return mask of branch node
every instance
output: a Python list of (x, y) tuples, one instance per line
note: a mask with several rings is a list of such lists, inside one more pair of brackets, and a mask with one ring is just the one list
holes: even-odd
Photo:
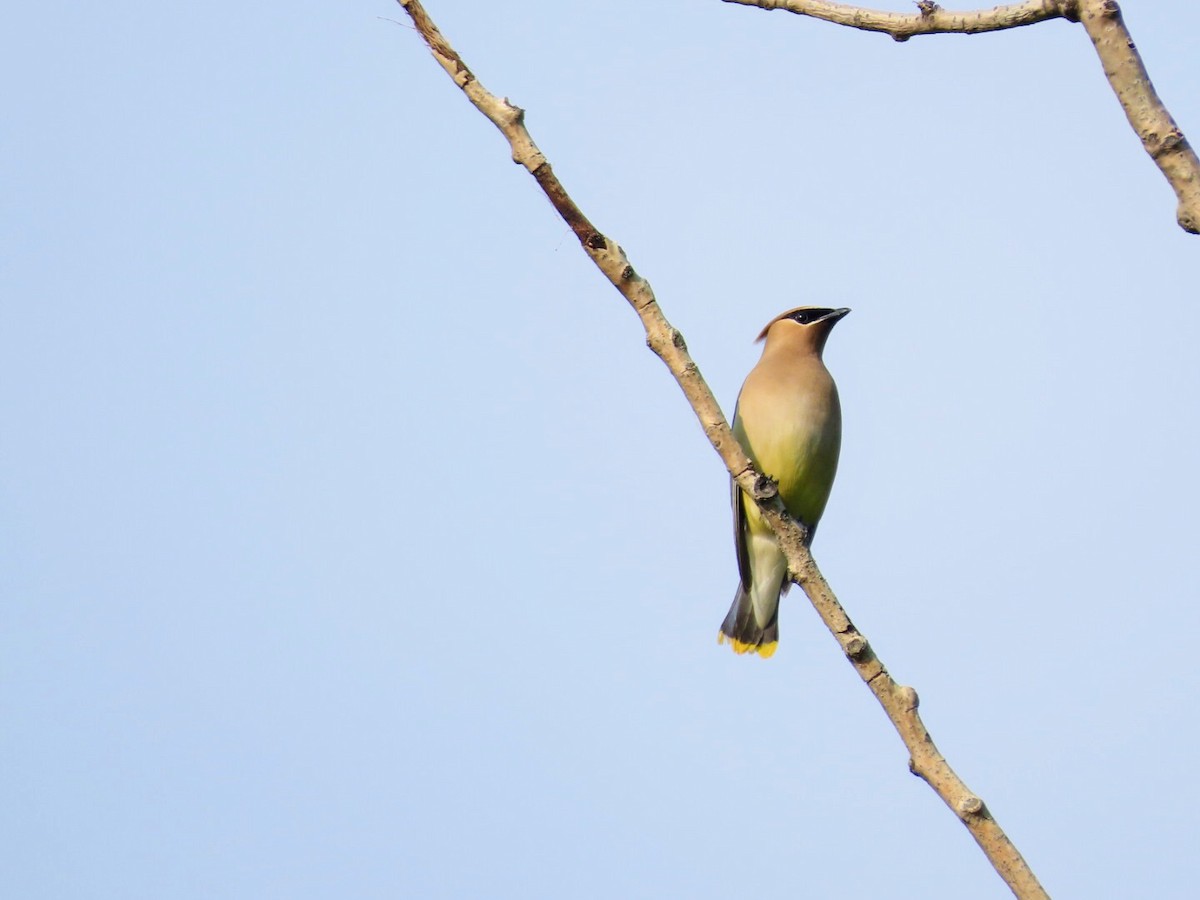
[(916, 4), (923, 18), (930, 18), (942, 8), (932, 0), (920, 0)]
[(1117, 0), (1104, 0), (1100, 7), (1099, 11), (1102, 16), (1108, 18), (1119, 18), (1122, 14)]
[(685, 340), (682, 334), (678, 329), (672, 328), (671, 331), (671, 342), (676, 349), (686, 352), (687, 348)]
[(905, 708), (911, 711), (919, 708), (919, 697), (915, 689), (910, 686), (904, 685), (897, 685), (896, 689), (898, 698), (904, 704)]
[(525, 110), (514, 104), (506, 97), (502, 99), (509, 114), (509, 122), (515, 125), (523, 125), (525, 117)]
[(869, 642), (859, 634), (854, 634), (845, 641), (844, 650), (847, 656), (852, 660), (856, 660), (862, 657), (869, 648)]
[(594, 232), (585, 239), (585, 245), (590, 249), (597, 251), (602, 251), (607, 250), (607, 242), (603, 234), (598, 232)]
[(1177, 221), (1181, 228), (1189, 233), (1200, 235), (1200, 214), (1196, 214), (1190, 209), (1181, 203), (1177, 210)]
[(971, 795), (961, 799), (957, 805), (957, 810), (961, 816), (966, 817), (980, 815), (984, 809), (984, 802), (978, 797)]
[(768, 500), (777, 496), (778, 492), (778, 487), (776, 482), (769, 476), (759, 473), (755, 480), (752, 493), (755, 500)]
[(632, 280), (636, 277), (636, 273), (632, 265), (628, 264), (621, 270), (620, 276), (623, 281), (628, 281)]
[(1178, 128), (1174, 128), (1162, 136), (1153, 133), (1145, 136), (1144, 141), (1151, 156), (1156, 160), (1161, 156), (1184, 148), (1187, 144), (1186, 138)]

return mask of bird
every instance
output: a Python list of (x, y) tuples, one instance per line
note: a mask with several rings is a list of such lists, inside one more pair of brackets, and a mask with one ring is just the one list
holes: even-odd
[[(758, 471), (777, 481), (779, 495), (790, 516), (806, 527), (806, 544), (811, 542), (830, 495), (838, 465), (842, 425), (838, 389), (823, 360), (823, 350), (832, 328), (850, 309), (805, 306), (783, 312), (768, 323), (755, 342), (766, 341), (761, 358), (745, 379), (738, 396), (732, 431)], [(733, 603), (720, 629), (717, 643), (729, 643), (737, 654), (755, 653), (769, 659), (778, 647), (778, 610), (780, 598), (790, 587), (787, 564), (776, 537), (754, 501), (733, 481), (731, 485), (736, 555), (740, 577)]]

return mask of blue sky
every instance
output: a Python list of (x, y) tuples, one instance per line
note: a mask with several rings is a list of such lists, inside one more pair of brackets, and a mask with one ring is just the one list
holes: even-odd
[[(959, 823), (907, 769), (904, 747), (798, 591), (784, 602), (779, 653), (769, 662), (733, 657), (715, 638), (735, 585), (725, 473), (631, 312), (587, 260), (493, 128), (466, 103), (391, 3), (22, 5), (6, 16), (0, 279), (0, 863), (7, 897), (38, 898), (758, 897), (1009, 897)], [(920, 691), (924, 719), (953, 766), (987, 803), (1056, 897), (1191, 897), (1195, 834), (1196, 548), (1200, 240), (1175, 227), (1173, 195), (1127, 125), (1082, 29), (1059, 21), (995, 36), (891, 39), (717, 2), (461, 4), (429, 0), (428, 10), (487, 87), (527, 108), (530, 129), (574, 198), (646, 276), (727, 410), (757, 354), (752, 338), (775, 313), (800, 303), (853, 307), (826, 351), (846, 410), (842, 467), (814, 552), (827, 577), (896, 678)], [(1200, 133), (1200, 6), (1127, 0), (1125, 14), (1160, 93), (1185, 132)]]

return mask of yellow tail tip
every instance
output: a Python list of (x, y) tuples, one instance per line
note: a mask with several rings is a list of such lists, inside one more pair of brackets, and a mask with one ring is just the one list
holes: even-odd
[(718, 644), (721, 645), (729, 642), (734, 652), (740, 655), (748, 653), (756, 653), (764, 659), (769, 658), (776, 652), (778, 645), (777, 640), (762, 644), (752, 644), (731, 637), (722, 632), (718, 631)]

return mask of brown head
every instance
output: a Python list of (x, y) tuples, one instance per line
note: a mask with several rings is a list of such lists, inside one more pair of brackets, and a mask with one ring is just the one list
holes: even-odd
[(777, 344), (797, 350), (811, 352), (820, 357), (832, 327), (849, 312), (849, 308), (797, 307), (780, 314), (765, 326), (756, 341), (766, 340), (768, 350)]
[(794, 349), (805, 350), (820, 356), (831, 330), (848, 311), (846, 307), (833, 310), (827, 306), (798, 306), (792, 310), (784, 311), (771, 320), (755, 339), (755, 342), (766, 340), (768, 348), (777, 343)]

